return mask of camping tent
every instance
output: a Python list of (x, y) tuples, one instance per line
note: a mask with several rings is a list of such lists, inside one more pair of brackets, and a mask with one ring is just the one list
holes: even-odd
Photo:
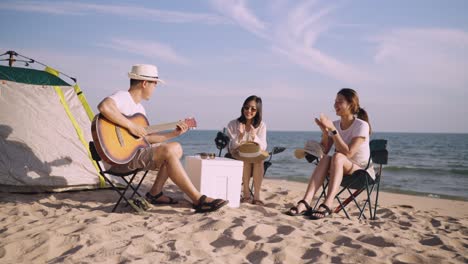
[(0, 66), (0, 191), (7, 192), (33, 192), (75, 190), (97, 188), (104, 184), (89, 154), (88, 143), (92, 138), (90, 128), (93, 114), (82, 92), (77, 84), (72, 86), (57, 76), (60, 73), (48, 67), (44, 71), (35, 69)]

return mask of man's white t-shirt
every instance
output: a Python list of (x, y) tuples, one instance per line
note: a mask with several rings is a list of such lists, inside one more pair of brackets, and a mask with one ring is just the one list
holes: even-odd
[[(128, 91), (118, 91), (107, 98), (111, 98), (115, 103), (119, 111), (123, 114), (127, 116), (131, 116), (137, 113), (140, 113), (146, 116), (146, 112), (143, 106), (139, 103), (137, 105), (133, 99)], [(109, 169), (113, 166), (112, 165), (105, 162), (102, 163), (104, 163), (104, 167), (107, 171)]]
[(352, 161), (356, 164), (362, 167), (366, 166), (370, 155), (369, 138), (369, 125), (366, 121), (356, 118), (353, 122), (351, 126), (345, 130), (341, 129), (340, 120), (333, 121), (333, 123), (344, 142), (348, 145), (351, 143), (352, 139), (357, 137), (361, 137), (365, 139), (363, 143), (361, 144), (356, 152), (350, 159)]
[(139, 104), (135, 103), (133, 99), (128, 91), (119, 91), (108, 97), (112, 99), (113, 99), (117, 107), (121, 113), (125, 115), (130, 116), (136, 113), (141, 113), (146, 116), (146, 112), (142, 104), (138, 103)]

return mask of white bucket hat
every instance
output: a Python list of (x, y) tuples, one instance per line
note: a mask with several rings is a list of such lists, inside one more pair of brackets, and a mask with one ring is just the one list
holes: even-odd
[(155, 65), (143, 64), (137, 64), (132, 66), (131, 72), (128, 73), (128, 77), (131, 79), (139, 80), (154, 81), (162, 83), (164, 83), (164, 81), (160, 79), (159, 79), (157, 67)]

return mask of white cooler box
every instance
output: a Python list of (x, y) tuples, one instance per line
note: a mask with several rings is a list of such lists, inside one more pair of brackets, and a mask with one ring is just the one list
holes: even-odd
[[(240, 204), (240, 197), (243, 169), (243, 162), (241, 161), (225, 158), (217, 157), (214, 159), (202, 159), (198, 156), (187, 156), (185, 159), (185, 168), (188, 175), (197, 190), (199, 190), (202, 195), (207, 195), (208, 197), (225, 199), (229, 201), (228, 206), (237, 208)], [(189, 200), (188, 196), (184, 195), (185, 199)]]

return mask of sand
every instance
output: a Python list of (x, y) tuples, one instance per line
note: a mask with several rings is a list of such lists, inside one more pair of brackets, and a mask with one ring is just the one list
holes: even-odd
[[(194, 214), (189, 203), (184, 201), (175, 206), (155, 206), (143, 215), (135, 214), (130, 207), (121, 205), (115, 214), (110, 212), (118, 196), (113, 190), (107, 190), (38, 194), (22, 194), (0, 193), (0, 263), (332, 263), (468, 263), (468, 202), (388, 193), (381, 192), (381, 201), (376, 220), (358, 220), (356, 216), (357, 210), (352, 210), (352, 219), (348, 220), (342, 212), (324, 220), (313, 221), (303, 217), (291, 217), (282, 213), (300, 199), (305, 189), (306, 184), (277, 180), (265, 180), (262, 186), (265, 207), (243, 203), (240, 208), (226, 208), (214, 213), (204, 214)], [(184, 196), (174, 184), (168, 183), (164, 193), (182, 200)], [(143, 193), (151, 186), (150, 178), (141, 189)]]

